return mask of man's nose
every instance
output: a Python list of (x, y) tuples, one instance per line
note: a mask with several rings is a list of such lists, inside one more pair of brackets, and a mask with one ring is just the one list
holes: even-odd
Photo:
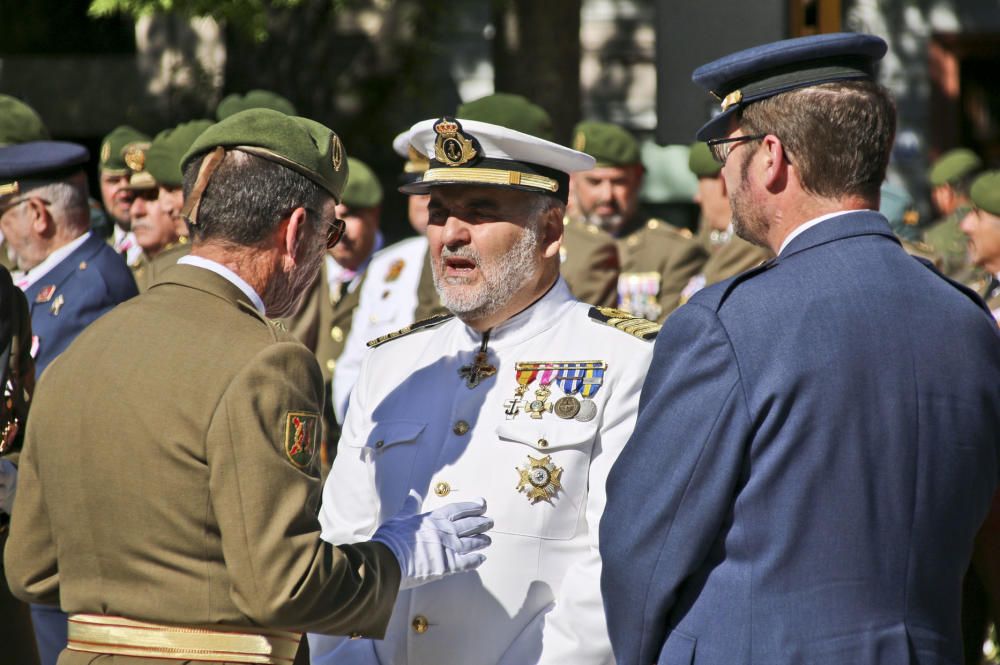
[(469, 244), (471, 236), (468, 223), (452, 214), (446, 220), (442, 230), (442, 245), (449, 247), (457, 247)]

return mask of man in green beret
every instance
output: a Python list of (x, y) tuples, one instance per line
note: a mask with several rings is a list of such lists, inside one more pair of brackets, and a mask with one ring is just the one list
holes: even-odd
[(135, 264), (143, 250), (137, 243), (131, 229), (130, 207), (135, 196), (134, 191), (129, 188), (130, 177), (135, 170), (143, 170), (140, 162), (150, 143), (149, 136), (127, 125), (122, 125), (111, 131), (102, 141), (99, 156), (98, 172), (102, 201), (106, 214), (114, 224), (108, 241), (117, 252), (125, 256), (126, 262), (130, 265)]
[(96, 321), (54, 365), (36, 392), (19, 470), (20, 482), (5, 559), (7, 576), (15, 595), (32, 602), (59, 605), (70, 614), (68, 644), (59, 665), (80, 665), (97, 661), (159, 664), (185, 662), (286, 664), (294, 660), (303, 630), (381, 638), (398, 591), (481, 565), (491, 523), (481, 500), (443, 506), (432, 513), (415, 514), (413, 499), (367, 541), (337, 547), (321, 541), (317, 514), (320, 486), (317, 449), (324, 380), (313, 355), (271, 319), (292, 315), (344, 227), (335, 216), (347, 176), (346, 156), (338, 135), (317, 122), (256, 108), (230, 117), (201, 134), (184, 157), (185, 213), (192, 227), (192, 250), (143, 295)]
[(227, 96), (221, 101), (216, 110), (217, 119), (221, 121), (236, 113), (249, 109), (262, 108), (274, 110), (292, 116), (298, 115), (295, 107), (289, 100), (271, 91), (256, 89), (243, 94), (234, 93)]
[[(336, 367), (352, 327), (354, 313), (358, 306), (361, 288), (372, 255), (382, 247), (383, 237), (379, 230), (381, 205), (383, 194), (382, 188), (374, 172), (361, 160), (348, 156), (349, 177), (340, 202), (336, 208), (337, 217), (345, 222), (344, 233), (339, 243), (328, 251), (318, 275), (304, 297), (303, 304), (298, 313), (284, 321), (286, 328), (314, 354), (320, 366), (326, 388), (326, 394), (330, 396)], [(324, 401), (324, 462), (332, 458), (332, 449), (339, 435), (339, 427), (333, 412), (332, 403), (329, 399)]]
[[(562, 245), (560, 249), (560, 272), (574, 296), (583, 302), (599, 306), (613, 306), (617, 304), (617, 291), (620, 263), (615, 241), (609, 234), (598, 228), (584, 225), (567, 213)], [(456, 118), (489, 123), (504, 127), (548, 141), (553, 141), (552, 121), (547, 111), (522, 96), (509, 93), (495, 93), (460, 105), (456, 112)], [(423, 306), (419, 318), (446, 312), (440, 305), (430, 277), (429, 257), (425, 269), (425, 278), (422, 282), (422, 302), (426, 300), (423, 294), (429, 295), (438, 307), (432, 310)]]
[(606, 122), (585, 121), (578, 124), (574, 131), (574, 148), (592, 155), (598, 164), (591, 170), (573, 174), (572, 180), (577, 212), (584, 222), (607, 232), (616, 238), (621, 264), (621, 274), (618, 281), (618, 307), (641, 317), (661, 321), (680, 304), (682, 291), (692, 277), (696, 276), (707, 259), (707, 253), (691, 236), (690, 231), (683, 231), (659, 219), (649, 219), (639, 211), (638, 196), (644, 178), (636, 139), (621, 127)]
[(140, 257), (132, 266), (139, 291), (143, 292), (169, 267), (190, 251), (187, 226), (181, 215), (184, 202), (181, 159), (197, 137), (213, 123), (207, 120), (195, 120), (161, 132), (153, 140), (143, 159), (143, 171), (132, 174), (130, 188), (137, 194), (131, 208), (134, 234), (143, 251)]
[(701, 288), (722, 281), (753, 267), (774, 256), (770, 250), (754, 245), (739, 237), (733, 232), (732, 215), (725, 181), (721, 176), (721, 166), (712, 156), (707, 144), (698, 141), (690, 147), (688, 167), (698, 180), (695, 198), (701, 209), (700, 227), (708, 232), (704, 234), (710, 255), (699, 274), (693, 277), (686, 286), (682, 298), (684, 303)]
[(948, 276), (961, 281), (968, 281), (971, 275), (965, 239), (959, 225), (970, 208), (969, 191), (971, 183), (982, 168), (982, 160), (968, 148), (958, 148), (946, 152), (934, 162), (928, 173), (932, 203), (941, 217), (934, 221), (924, 234), (924, 240), (934, 251), (942, 256), (942, 271)]
[[(1000, 628), (1000, 494), (998, 494), (991, 511), (976, 537), (972, 562), (963, 584), (963, 636), (965, 644), (966, 663), (982, 656), (982, 648), (990, 622)], [(986, 284), (979, 292), (1000, 324), (1000, 170), (991, 170), (983, 173), (974, 179), (969, 190), (970, 209), (961, 220), (960, 227), (966, 238), (970, 262), (988, 274)]]

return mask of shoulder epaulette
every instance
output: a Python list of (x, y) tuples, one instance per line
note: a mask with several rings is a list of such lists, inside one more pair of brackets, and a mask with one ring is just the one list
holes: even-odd
[(646, 224), (646, 228), (653, 230), (658, 230), (690, 240), (693, 239), (693, 234), (689, 229), (677, 227), (670, 223), (658, 218), (650, 218)]
[(661, 328), (661, 325), (643, 318), (634, 316), (626, 311), (613, 308), (594, 306), (589, 311), (589, 315), (592, 320), (610, 326), (644, 340), (649, 341), (654, 340)]
[(453, 318), (454, 314), (443, 314), (430, 317), (413, 323), (398, 330), (376, 338), (366, 343), (368, 348), (375, 348), (387, 342), (410, 334), (414, 332), (436, 326)]

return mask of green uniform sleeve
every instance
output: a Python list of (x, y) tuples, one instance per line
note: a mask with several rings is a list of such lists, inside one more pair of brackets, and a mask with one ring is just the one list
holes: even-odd
[(312, 353), (299, 344), (289, 341), (268, 346), (234, 378), (215, 411), (206, 441), (210, 478), (211, 507), (220, 529), (232, 600), (246, 616), (263, 626), (382, 638), (398, 589), (401, 571), (392, 553), (379, 543), (334, 547), (320, 540), (317, 515), (320, 487), (316, 446), (319, 439), (319, 414), (323, 396), (322, 377)]

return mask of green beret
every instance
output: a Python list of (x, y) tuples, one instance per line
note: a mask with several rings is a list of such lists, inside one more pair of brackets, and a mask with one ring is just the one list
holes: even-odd
[(39, 115), (28, 105), (9, 95), (0, 94), (0, 146), (16, 144), (49, 139), (49, 134)]
[(195, 140), (182, 159), (182, 169), (191, 161), (217, 147), (237, 149), (280, 164), (301, 174), (323, 188), (339, 202), (348, 174), (346, 155), (339, 137), (327, 127), (310, 119), (288, 115), (269, 109), (258, 108), (239, 112), (209, 127)]
[(707, 143), (698, 141), (691, 145), (688, 164), (690, 171), (698, 177), (717, 177), (721, 171), (722, 165), (715, 160)]
[(181, 168), (181, 159), (199, 135), (214, 123), (208, 120), (196, 120), (181, 124), (176, 127), (161, 131), (153, 140), (146, 154), (145, 168), (158, 184), (170, 187), (179, 187), (183, 185), (183, 174)]
[[(99, 157), (99, 172), (114, 175), (127, 175), (130, 171), (140, 171), (144, 169), (144, 162), (137, 162), (135, 157), (140, 149), (143, 153), (148, 146), (150, 138), (145, 134), (129, 126), (124, 125), (117, 127), (104, 137), (101, 146)], [(128, 161), (134, 162), (130, 165), (126, 160), (126, 155), (130, 155)]]
[(364, 162), (352, 157), (348, 157), (349, 172), (350, 174), (343, 192), (342, 203), (350, 208), (371, 208), (377, 206), (381, 203), (383, 194), (382, 188), (373, 171)]
[(550, 141), (553, 140), (552, 120), (545, 110), (522, 96), (508, 93), (496, 93), (459, 105), (455, 116), (461, 120), (472, 120), (494, 124)]
[(971, 185), (970, 194), (971, 199), (975, 206), (991, 214), (1000, 216), (1000, 170), (992, 170), (984, 173), (977, 177)]
[(245, 95), (231, 94), (225, 97), (218, 106), (216, 112), (217, 119), (221, 121), (238, 112), (255, 108), (262, 108), (271, 109), (292, 116), (298, 115), (294, 105), (287, 99), (273, 92), (258, 89), (249, 91)]
[(982, 168), (982, 162), (976, 154), (967, 148), (957, 148), (944, 153), (940, 158), (936, 160), (928, 173), (930, 184), (935, 187), (956, 182)]
[(598, 167), (607, 166), (626, 166), (640, 163), (638, 143), (635, 138), (623, 128), (614, 124), (596, 121), (582, 121), (574, 129), (573, 149), (584, 152), (595, 158)]
[(662, 146), (650, 141), (643, 144), (640, 151), (641, 160), (646, 172), (640, 192), (640, 200), (649, 203), (691, 203), (697, 191), (697, 178), (688, 170), (689, 156), (689, 147), (685, 145), (672, 145)]

